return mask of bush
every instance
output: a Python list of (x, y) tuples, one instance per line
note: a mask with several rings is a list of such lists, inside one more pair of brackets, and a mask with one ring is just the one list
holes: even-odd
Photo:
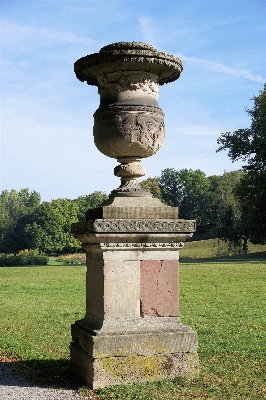
[(19, 252), (17, 255), (3, 254), (0, 255), (0, 266), (14, 266), (35, 265), (47, 265), (49, 259), (44, 253), (40, 252), (37, 250), (27, 250), (27, 249)]
[(12, 255), (2, 254), (0, 256), (0, 265), (1, 267), (8, 266), (17, 266), (19, 264), (19, 260), (16, 256)]
[(77, 264), (81, 264), (86, 262), (86, 254), (84, 253), (76, 253), (74, 254), (62, 255), (57, 258), (56, 261), (58, 262), (62, 262), (68, 264), (73, 264), (73, 265)]

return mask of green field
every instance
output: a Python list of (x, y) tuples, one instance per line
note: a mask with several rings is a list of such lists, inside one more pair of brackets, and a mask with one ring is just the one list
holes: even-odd
[(209, 240), (205, 240), (189, 242), (186, 242), (184, 248), (180, 250), (180, 259), (211, 259), (209, 258), (217, 259), (226, 258), (230, 257), (236, 259), (266, 259), (266, 245), (255, 245), (249, 242), (248, 243), (248, 254), (243, 254), (241, 248), (235, 248), (234, 246), (230, 246), (230, 244), (218, 239), (211, 239)]
[[(182, 322), (194, 328), (198, 332), (200, 364), (200, 376), (198, 380), (189, 382), (179, 379), (175, 381), (164, 381), (153, 383), (116, 386), (94, 392), (82, 387), (81, 392), (89, 395), (96, 399), (133, 399), (137, 400), (200, 399), (262, 399), (266, 397), (266, 260), (228, 261), (200, 261), (192, 260), (181, 263), (180, 274), (181, 291), (180, 295), (181, 317)], [(57, 385), (63, 387), (74, 385), (81, 387), (81, 383), (76, 381), (69, 370), (69, 361), (70, 324), (85, 314), (85, 266), (62, 266), (40, 267), (10, 267), (0, 268), (0, 330), (0, 353), (2, 360), (7, 361), (11, 369), (28, 377), (39, 384), (52, 386)]]

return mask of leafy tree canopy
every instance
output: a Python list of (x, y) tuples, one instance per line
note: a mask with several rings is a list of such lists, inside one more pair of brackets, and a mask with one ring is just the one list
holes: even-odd
[(215, 175), (208, 178), (210, 182), (210, 187), (209, 206), (205, 205), (206, 218), (208, 218), (210, 226), (213, 232), (213, 237), (217, 237), (238, 246), (242, 246), (245, 250), (247, 243), (248, 235), (246, 227), (245, 219), (242, 214), (239, 200), (236, 193), (236, 189), (244, 174), (241, 170), (238, 171), (226, 172), (222, 175), (217, 176)]
[(28, 188), (22, 189), (18, 192), (13, 189), (10, 191), (4, 190), (0, 195), (0, 252), (16, 252), (16, 249), (23, 249), (23, 236), (16, 228), (18, 221), (22, 218), (26, 219), (32, 213), (34, 209), (40, 205), (41, 198), (39, 193), (35, 191), (30, 192)]
[(70, 253), (81, 248), (81, 244), (71, 233), (71, 224), (75, 222), (84, 220), (88, 209), (97, 207), (109, 197), (104, 192), (96, 191), (86, 196), (81, 196), (74, 200), (66, 199), (59, 199), (41, 203), (40, 194), (34, 191), (29, 193), (29, 189), (23, 189), (19, 192), (12, 190), (9, 192), (6, 190), (1, 193), (0, 198), (0, 252), (7, 253), (16, 253), (21, 250), (26, 249), (38, 249), (48, 254)]
[(157, 198), (162, 201), (162, 197), (161, 192), (159, 185), (158, 178), (156, 177), (152, 178), (149, 178), (140, 182), (141, 186), (148, 190), (153, 196), (153, 197)]
[(57, 199), (50, 202), (44, 202), (38, 207), (34, 211), (31, 216), (31, 222), (25, 225), (25, 232), (27, 240), (27, 248), (39, 250), (49, 254), (59, 254), (65, 252), (65, 253), (75, 251), (81, 247), (80, 242), (76, 239), (75, 239), (70, 230), (71, 224), (78, 221), (78, 205), (73, 201), (69, 199)]
[(250, 172), (266, 173), (266, 82), (264, 88), (259, 95), (253, 97), (254, 105), (252, 109), (246, 109), (246, 111), (251, 118), (251, 124), (250, 128), (240, 129), (234, 132), (230, 132), (222, 133), (220, 137), (217, 141), (220, 146), (217, 151), (228, 150), (228, 155), (231, 159), (233, 161), (241, 159), (247, 164), (243, 166), (243, 170)]
[(82, 196), (80, 196), (76, 199), (73, 201), (77, 203), (79, 211), (78, 212), (78, 220), (83, 222), (86, 218), (86, 210), (91, 209), (99, 207), (104, 201), (108, 199), (108, 195), (105, 193), (101, 191), (94, 191), (94, 192), (88, 195)]
[(228, 132), (221, 135), (217, 142), (220, 146), (217, 151), (228, 149), (228, 154), (232, 161), (240, 159), (245, 163), (242, 168), (246, 172), (241, 179), (236, 189), (237, 197), (240, 203), (243, 217), (245, 218), (248, 235), (251, 241), (256, 244), (266, 244), (266, 209), (265, 205), (266, 193), (266, 83), (263, 89), (258, 96), (253, 96), (254, 105), (252, 109), (245, 110), (251, 116), (251, 124), (250, 128), (240, 129), (232, 133)]
[(209, 191), (210, 184), (204, 172), (198, 169), (193, 171), (192, 169), (184, 169), (177, 171), (172, 168), (168, 168), (162, 171), (161, 175), (158, 179), (158, 183), (161, 191), (163, 201), (164, 201), (171, 206), (180, 206), (180, 218), (193, 219), (197, 217), (201, 200)]

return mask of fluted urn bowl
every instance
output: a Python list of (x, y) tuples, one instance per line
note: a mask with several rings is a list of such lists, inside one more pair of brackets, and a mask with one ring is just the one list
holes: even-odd
[[(94, 126), (93, 131), (95, 145), (102, 153), (110, 157), (118, 159), (122, 165), (124, 160), (123, 174), (125, 178), (125, 164), (129, 162), (137, 167), (137, 163), (143, 158), (149, 157), (156, 153), (162, 146), (165, 139), (164, 114), (158, 105), (159, 86), (178, 79), (183, 68), (181, 60), (171, 55), (159, 52), (152, 46), (137, 42), (120, 42), (105, 46), (97, 53), (86, 56), (76, 61), (75, 66), (75, 72), (78, 79), (92, 85), (97, 86), (100, 97), (100, 105), (94, 116)], [(134, 175), (131, 164), (129, 178), (134, 179), (145, 174), (144, 170), (138, 167), (138, 172)], [(116, 168), (115, 173), (118, 177), (120, 170)]]

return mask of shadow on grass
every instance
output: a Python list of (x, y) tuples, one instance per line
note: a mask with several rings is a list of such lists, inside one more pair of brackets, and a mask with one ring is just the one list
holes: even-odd
[[(2, 361), (1, 364), (8, 369), (11, 374), (25, 379), (34, 386), (45, 388), (77, 389), (83, 385), (81, 381), (77, 378), (71, 369), (69, 359), (63, 359), (61, 360), (30, 360), (24, 361), (20, 360), (16, 361), (7, 361), (9, 362)], [(5, 379), (6, 385), (13, 385), (12, 380)]]

